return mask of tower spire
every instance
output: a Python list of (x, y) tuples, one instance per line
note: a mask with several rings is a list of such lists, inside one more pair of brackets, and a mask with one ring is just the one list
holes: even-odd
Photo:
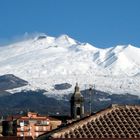
[(77, 82), (76, 83), (74, 94), (75, 92), (75, 94), (79, 93), (80, 95), (80, 89)]
[(71, 99), (70, 103), (71, 101), (71, 115), (73, 119), (78, 119), (83, 117), (84, 115), (84, 103), (83, 105), (84, 100), (83, 96), (82, 96), (77, 82), (76, 84), (74, 93), (71, 98)]

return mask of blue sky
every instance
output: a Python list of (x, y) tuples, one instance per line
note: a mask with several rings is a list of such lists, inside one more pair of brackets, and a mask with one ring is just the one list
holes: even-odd
[(81, 42), (88, 42), (97, 47), (103, 48), (110, 47), (114, 46), (118, 44), (131, 44), (140, 47), (140, 0), (0, 0), (0, 42), (8, 41), (16, 37), (21, 36), (26, 32), (30, 33), (39, 32), (44, 32), (51, 36), (58, 36), (62, 34), (67, 34), (73, 38)]

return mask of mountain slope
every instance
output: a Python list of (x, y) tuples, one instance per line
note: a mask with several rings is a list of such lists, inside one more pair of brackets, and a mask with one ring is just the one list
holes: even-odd
[[(13, 92), (17, 92), (21, 90), (29, 90), (44, 89), (47, 91), (50, 91), (45, 94), (52, 97), (55, 94), (59, 96), (60, 95), (69, 93), (73, 91), (73, 87), (77, 81), (80, 85), (81, 89), (88, 88), (90, 83), (91, 85), (95, 84), (96, 88), (103, 91), (111, 93), (128, 93), (140, 95), (139, 93), (140, 89), (139, 84), (140, 86), (140, 49), (130, 45), (122, 45), (110, 48), (104, 49), (100, 49), (93, 46), (87, 43), (81, 43), (73, 39), (66, 35), (62, 35), (58, 37), (51, 37), (44, 34), (39, 34), (38, 36), (23, 41), (8, 45), (9, 46), (0, 47), (0, 75), (8, 74), (12, 74), (23, 79), (29, 83), (28, 85), (20, 88), (14, 89)], [(65, 90), (59, 90), (55, 89), (55, 85), (64, 83), (68, 83), (73, 86)]]
[(11, 74), (7, 74), (5, 75), (0, 76), (0, 91), (2, 91), (15, 88), (24, 86), (28, 84), (29, 83)]

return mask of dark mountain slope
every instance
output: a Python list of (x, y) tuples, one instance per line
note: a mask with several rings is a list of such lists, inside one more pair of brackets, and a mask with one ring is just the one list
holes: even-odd
[[(31, 110), (29, 111), (34, 111), (39, 113), (42, 114), (56, 115), (59, 112), (60, 115), (70, 115), (70, 105), (69, 101), (71, 96), (71, 94), (70, 94), (66, 96), (61, 100), (57, 100), (56, 98), (52, 98), (48, 97), (43, 94), (46, 91), (42, 90), (37, 90), (39, 91), (29, 91), (17, 93), (13, 94), (9, 96), (0, 97), (0, 109), (1, 115), (17, 114), (21, 112), (21, 111), (24, 112)], [(115, 94), (110, 95), (107, 93), (99, 91), (93, 91), (91, 98), (92, 98), (92, 112), (95, 112), (107, 107), (111, 105), (112, 104), (140, 104), (140, 100), (138, 96), (136, 96), (128, 94), (121, 95)], [(84, 94), (85, 102), (85, 113), (88, 114), (89, 112), (89, 102), (90, 98), (88, 90), (84, 91), (82, 91), (83, 96)]]
[(28, 84), (28, 82), (15, 76), (12, 74), (8, 74), (0, 76), (0, 91), (2, 91), (6, 90), (20, 87), (24, 86)]

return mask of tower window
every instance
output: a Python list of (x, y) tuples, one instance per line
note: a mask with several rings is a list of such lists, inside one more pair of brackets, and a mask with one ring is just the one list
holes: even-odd
[(80, 107), (77, 107), (77, 115), (80, 115)]

